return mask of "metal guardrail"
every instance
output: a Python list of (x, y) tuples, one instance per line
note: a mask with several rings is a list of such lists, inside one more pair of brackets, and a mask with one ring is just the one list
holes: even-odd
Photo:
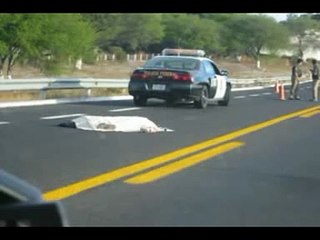
[[(107, 88), (127, 88), (128, 86), (129, 79), (111, 79), (89, 78), (61, 78), (57, 79), (53, 78), (42, 78), (40, 79), (22, 79), (0, 80), (0, 91), (30, 90), (39, 90), (62, 89), (78, 89)], [(291, 77), (287, 76), (280, 76), (282, 77), (262, 78), (234, 79), (230, 79), (235, 88), (239, 87), (262, 86), (273, 84), (275, 81), (279, 81), (280, 83), (289, 81)]]
[(42, 78), (40, 79), (30, 79), (0, 80), (0, 91), (28, 90), (39, 90), (62, 89), (79, 89), (84, 88), (82, 89), (101, 88), (124, 88), (128, 87), (129, 79), (104, 79), (94, 78), (96, 79), (90, 78), (74, 78), (76, 79), (68, 78), (51, 79), (49, 78)]
[(280, 84), (284, 83), (291, 82), (291, 77), (289, 76), (282, 76), (278, 77), (262, 78), (256, 78), (238, 79), (231, 79), (231, 81), (234, 87), (237, 88), (247, 87), (258, 86), (266, 86), (274, 84), (277, 80)]

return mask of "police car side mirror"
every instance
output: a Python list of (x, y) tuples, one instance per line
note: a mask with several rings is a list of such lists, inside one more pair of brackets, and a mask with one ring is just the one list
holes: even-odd
[(0, 227), (37, 227), (41, 226), (56, 227), (67, 226), (67, 221), (62, 204), (59, 202), (47, 202), (42, 199), (42, 194), (38, 189), (26, 182), (0, 169)]
[(228, 70), (222, 69), (221, 71), (221, 75), (228, 76), (229, 74)]

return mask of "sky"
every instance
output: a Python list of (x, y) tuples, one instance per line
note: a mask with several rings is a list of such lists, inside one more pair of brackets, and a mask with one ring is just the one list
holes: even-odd
[(286, 20), (287, 18), (287, 14), (289, 13), (266, 13), (266, 14), (275, 18), (278, 22), (281, 21)]
[[(278, 21), (279, 22), (287, 19), (287, 15), (290, 13), (263, 13), (263, 15), (267, 15), (272, 17), (276, 19), (276, 21)], [(302, 13), (293, 13), (299, 15), (304, 14)], [(258, 14), (258, 13), (252, 13), (254, 14)], [(259, 13), (259, 15), (260, 14), (262, 13)]]
[[(264, 13), (267, 15), (271, 16), (277, 20), (279, 22), (287, 19), (287, 15), (290, 13)], [(295, 13), (293, 14), (299, 15), (306, 14), (304, 13)], [(291, 12), (290, 14), (292, 14)]]

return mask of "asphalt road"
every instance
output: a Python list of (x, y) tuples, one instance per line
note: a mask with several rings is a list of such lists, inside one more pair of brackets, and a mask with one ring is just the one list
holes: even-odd
[[(5, 170), (22, 178), (41, 189), (48, 200), (61, 199), (66, 209), (71, 226), (320, 226), (320, 126), (319, 122), (320, 104), (307, 101), (311, 95), (310, 84), (303, 84), (302, 89), (302, 101), (281, 101), (272, 89), (234, 92), (229, 107), (210, 106), (205, 110), (194, 109), (191, 104), (179, 104), (173, 107), (166, 107), (162, 101), (151, 101), (147, 107), (136, 108), (131, 101), (116, 101), (0, 109), (0, 167)], [(59, 123), (77, 116), (79, 114), (114, 116), (140, 116), (147, 117), (158, 125), (172, 129), (175, 132), (151, 133), (102, 133), (57, 127)]]

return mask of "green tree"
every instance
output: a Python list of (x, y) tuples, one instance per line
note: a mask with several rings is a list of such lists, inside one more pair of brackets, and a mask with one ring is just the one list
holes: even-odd
[(247, 15), (243, 16), (238, 16), (230, 19), (223, 24), (222, 37), (222, 41), (228, 52), (236, 52), (239, 54), (245, 53), (249, 55), (253, 56), (256, 61), (257, 68), (260, 68), (260, 60), (261, 50), (266, 49), (272, 51), (286, 47), (288, 43), (288, 35), (287, 31), (285, 27), (278, 23), (272, 18), (267, 16), (261, 15)]
[(84, 17), (90, 21), (95, 28), (98, 35), (97, 46), (104, 51), (108, 51), (114, 47), (120, 47), (129, 52), (133, 52), (143, 50), (147, 50), (150, 45), (160, 43), (164, 35), (161, 14), (111, 14), (108, 13), (104, 14), (84, 14)]
[(299, 16), (294, 14), (289, 14), (291, 15), (288, 15), (287, 21), (283, 22), (283, 23), (289, 30), (291, 36), (296, 38), (297, 40), (297, 44), (293, 44), (297, 47), (299, 57), (303, 58), (305, 49), (309, 47), (319, 47), (320, 45), (319, 39), (318, 41), (319, 36), (317, 32), (320, 28), (319, 25), (319, 21), (315, 20), (318, 18), (316, 16), (312, 18), (312, 16), (308, 14), (306, 15)]
[(110, 46), (114, 44), (116, 37), (120, 32), (124, 30), (125, 27), (123, 23), (125, 16), (124, 14), (99, 13), (92, 13), (88, 14), (83, 14), (84, 18), (88, 20), (94, 27), (95, 30), (97, 34), (97, 41), (96, 43), (99, 48), (105, 51), (109, 50)]
[(122, 22), (123, 26), (120, 31), (114, 39), (113, 44), (123, 47), (127, 52), (142, 51), (147, 50), (148, 46), (152, 44), (159, 43), (162, 39), (164, 35), (164, 31), (162, 23), (162, 18), (161, 14), (123, 14)]
[(216, 23), (220, 23), (222, 24), (227, 21), (235, 17), (241, 16), (246, 14), (243, 13), (202, 13), (198, 15), (202, 18), (210, 19), (216, 22)]
[(219, 44), (219, 25), (215, 22), (209, 19), (201, 19), (198, 15), (192, 14), (163, 14), (163, 20), (165, 27), (165, 34), (164, 43), (167, 47), (180, 48), (184, 48), (203, 49), (210, 52), (218, 52), (221, 48)]
[(7, 76), (11, 76), (12, 69), (17, 59), (38, 59), (38, 61), (47, 61), (46, 55), (50, 55), (57, 62), (70, 57), (77, 58), (82, 57), (92, 49), (93, 43), (95, 36), (93, 29), (88, 22), (84, 20), (80, 14), (0, 14), (0, 60), (1, 58), (0, 70), (3, 75), (5, 64), (7, 62)]

